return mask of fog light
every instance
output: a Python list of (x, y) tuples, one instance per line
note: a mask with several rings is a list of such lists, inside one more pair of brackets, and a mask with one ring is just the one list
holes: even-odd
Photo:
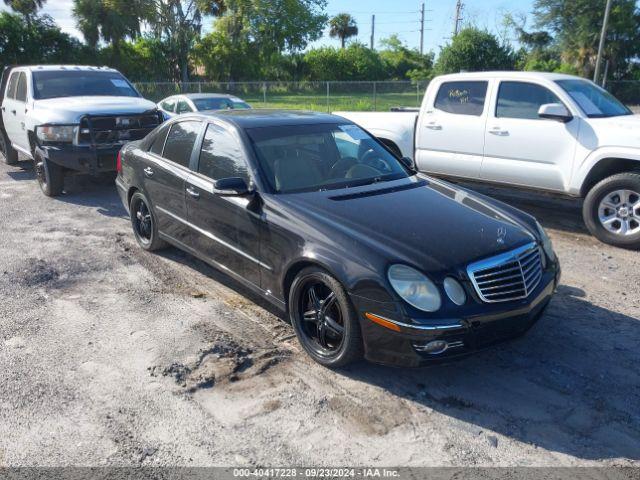
[(434, 340), (422, 345), (414, 344), (414, 348), (419, 351), (432, 355), (440, 354), (446, 351), (449, 346), (447, 341), (441, 340)]
[(458, 281), (451, 277), (447, 277), (444, 281), (444, 289), (448, 296), (455, 304), (459, 306), (463, 305), (466, 301), (466, 295), (463, 287)]

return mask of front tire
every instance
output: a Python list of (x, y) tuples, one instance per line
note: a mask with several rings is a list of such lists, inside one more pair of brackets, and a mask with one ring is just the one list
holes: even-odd
[(343, 367), (362, 358), (363, 350), (362, 336), (357, 314), (345, 290), (338, 281), (323, 269), (316, 267), (310, 267), (301, 271), (293, 281), (289, 294), (289, 315), (300, 344), (312, 359), (324, 366), (331, 368)]
[(43, 193), (49, 197), (53, 197), (61, 195), (64, 189), (64, 181), (65, 173), (64, 168), (54, 163), (47, 159), (37, 150), (34, 153), (34, 168), (38, 182)]
[(156, 219), (149, 202), (142, 192), (137, 192), (133, 194), (130, 203), (130, 217), (135, 238), (140, 247), (147, 251), (156, 251), (166, 247), (166, 243), (159, 238)]
[(10, 142), (4, 130), (0, 129), (0, 156), (6, 165), (14, 165), (18, 163), (18, 152), (12, 147)]
[(640, 249), (640, 174), (634, 173), (622, 173), (604, 179), (594, 186), (586, 196), (583, 207), (583, 216), (585, 224), (591, 233), (602, 242), (623, 248)]

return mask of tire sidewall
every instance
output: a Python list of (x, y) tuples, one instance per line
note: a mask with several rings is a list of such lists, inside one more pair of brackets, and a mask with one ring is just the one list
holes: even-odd
[[(313, 360), (329, 368), (338, 368), (346, 365), (359, 356), (359, 352), (351, 351), (355, 348), (360, 348), (361, 339), (358, 319), (347, 293), (338, 280), (319, 267), (309, 267), (298, 274), (291, 285), (288, 302), (289, 318), (302, 347)], [(303, 287), (309, 280), (318, 280), (329, 286), (335, 294), (343, 315), (344, 337), (339, 350), (332, 355), (320, 355), (309, 343), (313, 341), (307, 338), (302, 327), (302, 319), (298, 307), (303, 291)]]
[[(130, 215), (130, 220), (134, 235), (139, 246), (145, 250), (152, 251), (156, 249), (158, 245), (158, 234), (156, 217), (151, 204), (145, 195), (140, 192), (136, 192), (132, 195), (129, 207)], [(135, 217), (138, 204), (144, 201), (151, 216), (152, 222), (151, 237), (148, 241), (144, 240), (139, 236), (136, 224), (136, 219)]]
[(615, 235), (604, 228), (599, 219), (599, 206), (601, 201), (612, 191), (625, 189), (634, 191), (640, 193), (640, 174), (621, 174), (606, 179), (597, 184), (587, 195), (583, 207), (583, 215), (585, 223), (590, 232), (597, 238), (605, 243), (613, 245), (618, 247), (636, 249), (640, 248), (640, 233), (626, 237)]
[(16, 151), (12, 147), (8, 137), (3, 129), (0, 129), (0, 134), (4, 147), (2, 150), (4, 157), (4, 163), (8, 165), (14, 165), (18, 163), (18, 155)]
[[(33, 163), (37, 181), (43, 193), (47, 196), (52, 197), (60, 195), (63, 191), (64, 185), (64, 174), (62, 168), (48, 160), (48, 159), (37, 150), (35, 150), (33, 154)], [(42, 164), (42, 171), (44, 178), (44, 182), (37, 172), (37, 165), (40, 161)]]

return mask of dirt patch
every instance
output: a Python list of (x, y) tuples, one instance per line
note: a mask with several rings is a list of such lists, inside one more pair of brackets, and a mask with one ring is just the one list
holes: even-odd
[(32, 259), (27, 259), (25, 268), (19, 273), (20, 283), (29, 287), (47, 285), (57, 281), (60, 277), (60, 273), (57, 268), (54, 267), (47, 262), (41, 259)]
[(171, 377), (190, 394), (201, 389), (211, 388), (215, 385), (236, 382), (260, 375), (289, 358), (290, 352), (278, 348), (268, 349), (254, 349), (242, 347), (227, 335), (219, 333), (211, 345), (199, 351), (194, 361), (184, 363), (174, 362), (166, 367), (150, 367), (151, 376), (160, 376)]
[(338, 395), (328, 399), (327, 404), (328, 409), (333, 413), (337, 413), (350, 423), (363, 434), (370, 435), (383, 436), (387, 434), (396, 427), (410, 422), (411, 417), (411, 413), (407, 407), (401, 402), (395, 403), (392, 407), (375, 402), (362, 403), (356, 398), (345, 395)]

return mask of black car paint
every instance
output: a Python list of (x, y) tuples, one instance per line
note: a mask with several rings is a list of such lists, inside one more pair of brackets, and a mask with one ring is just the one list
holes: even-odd
[[(170, 123), (196, 118), (203, 122), (202, 130), (191, 157), (190, 169), (178, 166), (146, 151), (153, 140), (155, 131), (142, 141), (130, 144), (122, 150), (123, 170), (116, 183), (126, 206), (134, 190), (139, 189), (148, 197), (157, 219), (162, 238), (228, 273), (286, 312), (287, 290), (296, 273), (307, 265), (317, 265), (327, 270), (343, 284), (359, 314), (365, 345), (365, 356), (372, 361), (416, 366), (436, 359), (414, 351), (413, 342), (440, 338), (465, 340), (465, 348), (443, 354), (444, 358), (473, 350), (522, 333), (536, 321), (547, 304), (559, 279), (559, 263), (549, 260), (541, 282), (527, 299), (491, 304), (481, 302), (466, 275), (466, 265), (541, 240), (532, 217), (502, 203), (435, 179), (417, 175), (405, 179), (345, 189), (289, 194), (274, 194), (262, 180), (257, 162), (245, 132), (246, 128), (321, 122), (339, 124), (352, 124), (342, 118), (323, 114), (262, 112), (255, 110), (226, 112), (209, 115), (191, 115), (173, 119)], [(207, 122), (219, 122), (235, 130), (242, 142), (252, 181), (253, 192), (246, 196), (221, 196), (214, 193), (214, 181), (196, 173), (201, 141)], [(416, 309), (400, 299), (387, 281), (387, 269), (393, 263), (404, 263), (426, 273), (440, 289), (444, 305), (437, 313), (427, 313)], [(462, 283), (469, 299), (462, 307), (454, 305), (442, 290), (445, 276), (452, 276)], [(365, 311), (376, 314), (401, 324), (401, 332), (394, 332), (364, 318)], [(153, 168), (152, 180), (144, 172), (145, 168)]]

